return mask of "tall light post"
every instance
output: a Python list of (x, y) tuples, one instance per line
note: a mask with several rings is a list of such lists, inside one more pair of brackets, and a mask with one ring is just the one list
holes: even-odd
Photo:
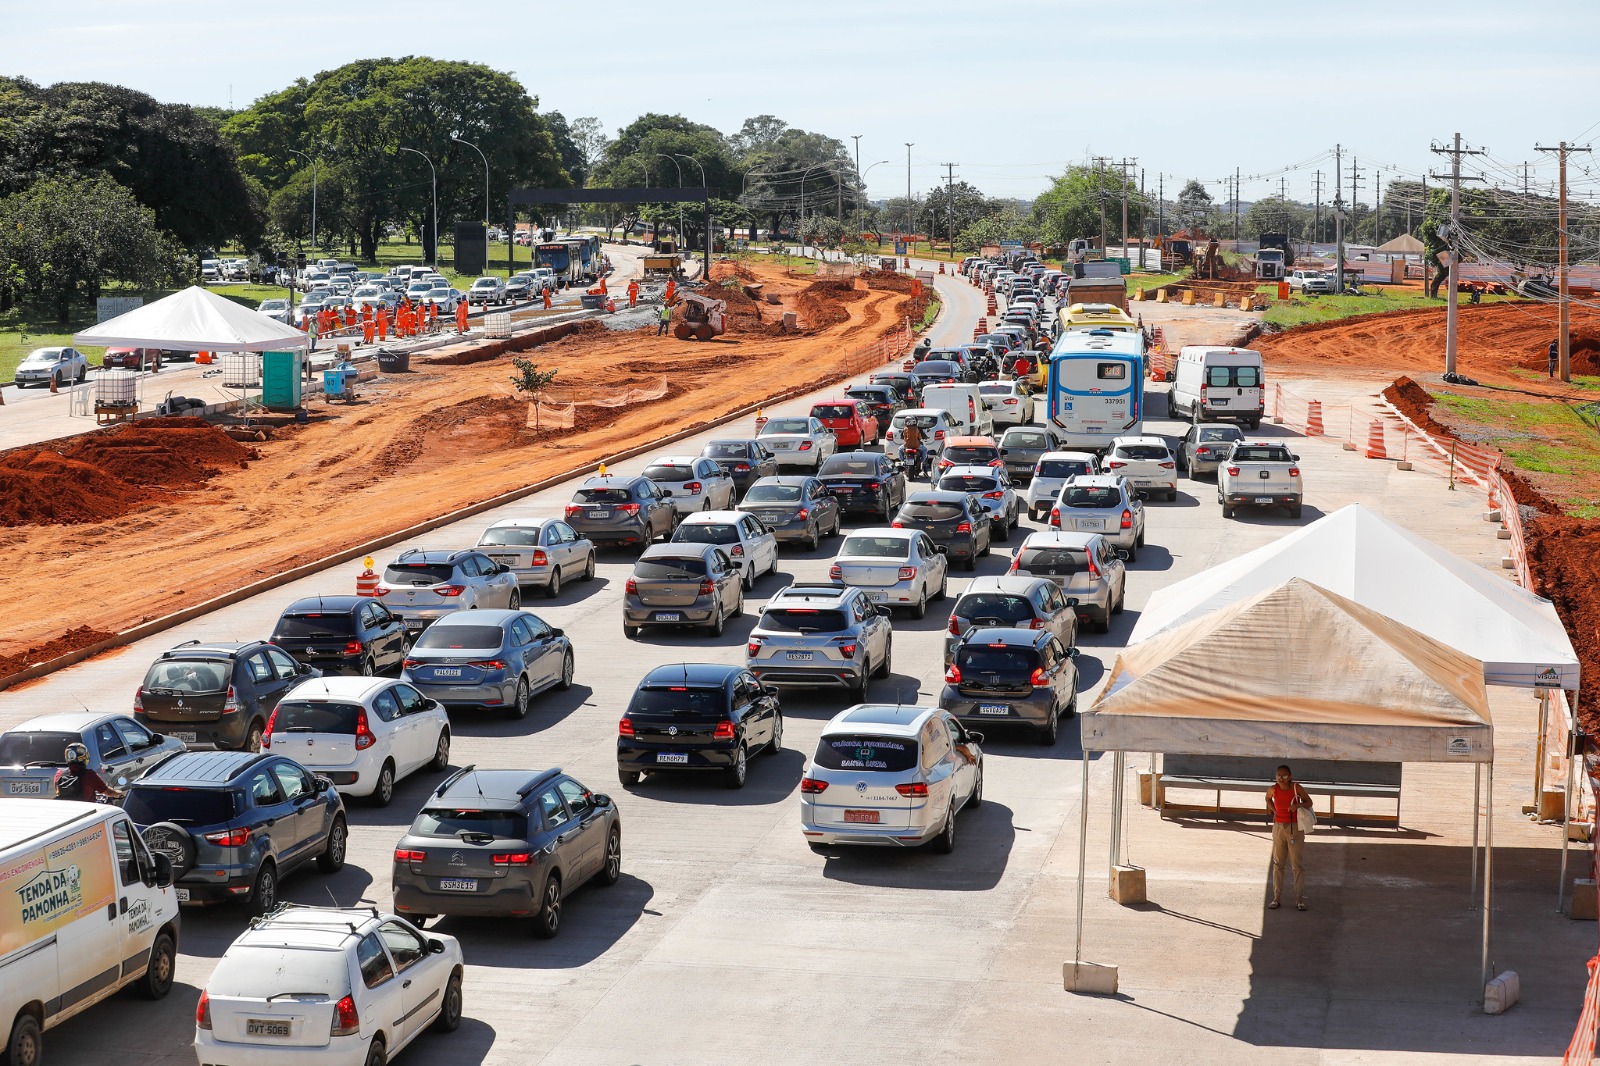
[[(682, 187), (681, 167), (673, 156), (661, 153), (655, 153), (656, 158), (666, 159), (673, 162), (678, 176), (678, 188)], [(679, 217), (676, 240), (681, 249), (682, 242), (683, 220), (683, 210), (681, 200), (679, 206)]]
[(705, 258), (702, 276), (703, 280), (709, 279), (710, 258), (712, 250), (711, 219), (709, 189), (703, 165), (699, 163), (697, 158), (691, 156), (673, 157), (676, 158), (685, 158), (694, 163), (700, 171), (702, 182), (702, 188), (706, 193), (705, 216)]
[(430, 157), (418, 150), (397, 146), (400, 151), (404, 151), (419, 155), (427, 161), (430, 168), (432, 195), (432, 213), (433, 257), (435, 261), (432, 265), (437, 269), (438, 250), (437, 229), (437, 193), (436, 170)]
[(876, 166), (885, 164), (891, 161), (885, 159), (870, 164), (865, 172), (860, 175), (859, 180), (861, 187), (862, 202), (858, 209), (858, 231), (864, 227), (864, 209), (866, 197), (865, 186), (865, 178)]
[(490, 217), (490, 177), (489, 166), (485, 155), (477, 145), (459, 137), (457, 132), (453, 132), (450, 137), (453, 142), (465, 145), (478, 153), (483, 162), (485, 174), (485, 206), (484, 219), (485, 227), (488, 228)]
[(905, 142), (907, 153), (907, 233), (914, 233), (914, 219), (912, 197), (911, 152), (914, 142)]
[(316, 248), (318, 168), (316, 159), (308, 153), (299, 150), (287, 149), (290, 153), (305, 158), (310, 164), (313, 171), (313, 194), (311, 236), (311, 244), (314, 252)]
[(806, 179), (811, 171), (821, 167), (830, 165), (837, 161), (830, 160), (811, 165), (803, 172), (800, 184), (800, 221), (804, 221), (805, 193), (804, 187)]

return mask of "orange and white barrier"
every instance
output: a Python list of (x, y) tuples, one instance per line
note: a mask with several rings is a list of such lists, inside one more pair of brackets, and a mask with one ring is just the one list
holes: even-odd
[(1320, 401), (1312, 400), (1307, 403), (1308, 408), (1305, 431), (1307, 436), (1324, 436), (1325, 432), (1322, 415), (1322, 405)]
[(1385, 447), (1385, 433), (1382, 419), (1375, 418), (1370, 421), (1367, 446), (1364, 455), (1370, 459), (1388, 459)]
[(363, 560), (364, 569), (356, 578), (356, 591), (358, 596), (367, 597), (376, 597), (379, 584), (378, 576), (373, 569), (375, 561), (370, 555)]

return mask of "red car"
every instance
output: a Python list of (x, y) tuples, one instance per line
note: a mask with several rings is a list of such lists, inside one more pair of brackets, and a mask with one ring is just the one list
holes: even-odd
[(118, 368), (122, 369), (143, 370), (154, 369), (160, 353), (159, 349), (130, 348), (126, 347), (112, 347), (106, 349), (102, 361), (102, 366), (107, 369)]
[(840, 450), (858, 448), (879, 442), (880, 430), (877, 418), (866, 411), (864, 402), (853, 399), (844, 399), (816, 404), (809, 414), (823, 423), (836, 437)]

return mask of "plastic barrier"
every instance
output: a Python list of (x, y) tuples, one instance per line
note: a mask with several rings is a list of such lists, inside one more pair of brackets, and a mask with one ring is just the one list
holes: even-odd
[(1322, 405), (1320, 401), (1312, 400), (1307, 402), (1307, 413), (1305, 423), (1305, 435), (1310, 436), (1324, 436), (1325, 432), (1322, 415)]
[(1377, 417), (1370, 421), (1367, 446), (1364, 455), (1370, 459), (1388, 459), (1385, 449), (1385, 432), (1382, 420)]

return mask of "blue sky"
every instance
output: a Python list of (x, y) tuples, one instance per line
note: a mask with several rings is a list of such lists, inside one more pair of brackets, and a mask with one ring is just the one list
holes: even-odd
[[(1322, 155), (1340, 142), (1367, 168), (1380, 163), (1386, 179), (1444, 165), (1426, 150), (1459, 130), (1507, 180), (1528, 160), (1534, 185), (1554, 181), (1554, 164), (1533, 145), (1600, 138), (1600, 4), (1593, 0), (1453, 0), (1449, 3), (1303, 2), (1009, 0), (1005, 3), (700, 0), (694, 4), (444, 3), (400, 0), (275, 8), (177, 0), (70, 0), (13, 6), (7, 17), (2, 69), (41, 82), (99, 80), (129, 85), (167, 101), (238, 107), (297, 78), (366, 56), (418, 54), (474, 61), (513, 71), (546, 108), (599, 117), (611, 131), (646, 111), (675, 112), (733, 133), (746, 117), (764, 112), (844, 140), (860, 134), (862, 169), (884, 159), (867, 177), (873, 197), (904, 195), (909, 140), (913, 189), (923, 192), (957, 162), (956, 174), (994, 195), (1030, 197), (1065, 165), (1095, 155), (1136, 158), (1150, 188), (1194, 176), (1213, 183), (1242, 167), (1246, 201), (1276, 192), (1281, 174), (1292, 197), (1309, 200)], [(1575, 171), (1579, 192), (1600, 191), (1600, 164), (1582, 158), (1597, 180)], [(1361, 199), (1370, 199), (1371, 175), (1363, 175)]]

